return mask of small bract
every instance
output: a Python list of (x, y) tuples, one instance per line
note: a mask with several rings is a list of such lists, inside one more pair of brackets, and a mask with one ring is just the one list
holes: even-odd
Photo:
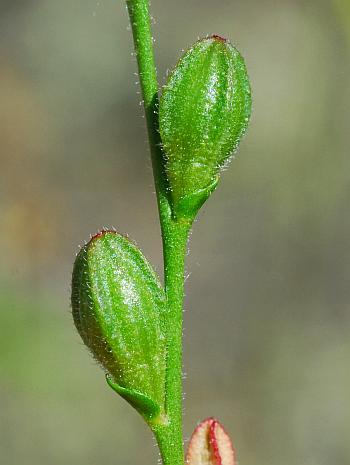
[(248, 75), (244, 61), (237, 49), (226, 40), (218, 36), (214, 35), (198, 41), (184, 54), (171, 74), (165, 87), (160, 101), (159, 116), (160, 131), (165, 157), (165, 162), (174, 216), (193, 218), (200, 207), (217, 185), (219, 173), (236, 150), (249, 122), (251, 110), (251, 93)]

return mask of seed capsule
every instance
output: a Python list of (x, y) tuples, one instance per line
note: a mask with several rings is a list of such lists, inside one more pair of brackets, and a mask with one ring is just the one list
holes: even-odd
[(220, 172), (237, 148), (249, 122), (251, 107), (251, 94), (249, 80), (244, 60), (236, 48), (223, 38), (214, 35), (196, 42), (182, 57), (168, 79), (160, 101), (159, 116), (160, 132), (166, 159), (165, 163), (174, 212), (176, 216), (193, 218), (198, 210), (216, 186)]
[(91, 239), (81, 250), (76, 259), (73, 270), (72, 289), (72, 311), (75, 324), (85, 344), (107, 372), (107, 379), (112, 388), (125, 398), (148, 420), (154, 419), (160, 416), (163, 410), (165, 377), (165, 340), (162, 324), (165, 308), (165, 293), (155, 273), (138, 248), (123, 236), (111, 231), (103, 231)]

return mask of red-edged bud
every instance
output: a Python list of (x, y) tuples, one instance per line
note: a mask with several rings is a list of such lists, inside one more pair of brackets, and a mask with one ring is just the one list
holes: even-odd
[(189, 443), (186, 458), (186, 465), (235, 465), (235, 452), (233, 448), (231, 440), (221, 424), (214, 418), (208, 418), (199, 424), (193, 433)]

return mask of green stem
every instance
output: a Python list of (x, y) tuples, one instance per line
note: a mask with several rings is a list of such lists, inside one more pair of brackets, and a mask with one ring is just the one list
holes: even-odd
[(161, 141), (159, 133), (158, 114), (158, 107), (159, 103), (158, 94), (158, 85), (154, 58), (152, 33), (151, 29), (149, 9), (149, 0), (126, 0), (134, 41), (134, 45), (138, 66), (140, 82), (144, 105), (152, 163), (154, 179), (161, 225), (163, 230), (163, 224), (170, 220), (171, 216), (170, 204), (168, 198), (167, 178), (165, 172), (161, 147)]
[(165, 226), (163, 236), (165, 287), (168, 305), (168, 309), (166, 325), (167, 331), (167, 362), (166, 385), (166, 411), (169, 423), (166, 428), (160, 428), (155, 432), (163, 459), (164, 465), (183, 465), (184, 461), (182, 426), (182, 331), (184, 286), (184, 267), (186, 248), (190, 224), (172, 221)]
[(165, 408), (168, 423), (161, 425), (153, 425), (152, 429), (157, 439), (164, 465), (184, 465), (184, 459), (182, 425), (182, 333), (184, 282), (184, 266), (187, 241), (190, 228), (190, 222), (176, 221), (172, 216), (168, 185), (166, 176), (159, 132), (158, 113), (158, 86), (155, 66), (148, 0), (126, 0), (132, 28), (145, 110), (157, 198), (162, 236), (163, 244), (165, 290), (168, 304), (166, 321), (167, 341), (167, 362)]

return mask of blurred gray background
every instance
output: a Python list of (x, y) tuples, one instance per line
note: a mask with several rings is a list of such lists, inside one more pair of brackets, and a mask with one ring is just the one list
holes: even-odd
[[(187, 265), (185, 328), (185, 434), (187, 439), (199, 420), (215, 414), (232, 434), (240, 465), (346, 465), (350, 463), (350, 285), (350, 155), (350, 3), (346, 0), (245, 0), (152, 0), (159, 77), (163, 84), (167, 69), (173, 67), (182, 51), (200, 36), (215, 32), (230, 38), (245, 56), (252, 83), (254, 102), (253, 118), (236, 160), (224, 174), (218, 190), (207, 203), (193, 229)], [(149, 155), (132, 50), (132, 41), (124, 2), (114, 0), (0, 0), (0, 237), (0, 464), (5, 465), (155, 465), (159, 457), (153, 439), (137, 414), (105, 385), (103, 373), (91, 359), (75, 331), (69, 309), (70, 275), (78, 245), (103, 226), (112, 226), (134, 238), (161, 275), (162, 271), (159, 230)]]

